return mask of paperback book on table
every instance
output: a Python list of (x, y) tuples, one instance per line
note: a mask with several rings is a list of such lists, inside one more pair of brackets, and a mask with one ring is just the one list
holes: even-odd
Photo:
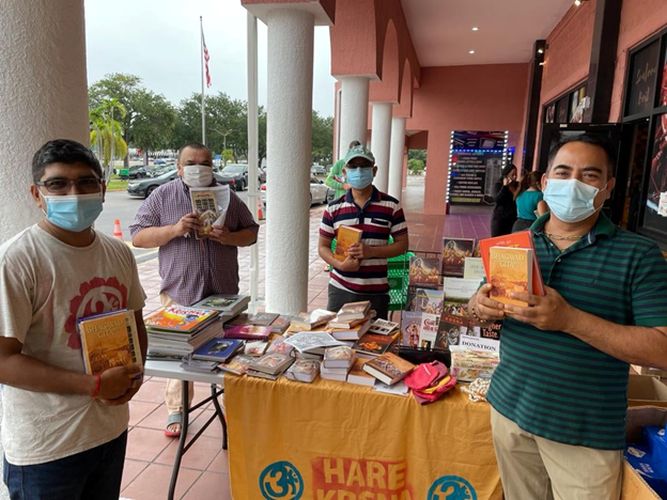
[(271, 334), (271, 327), (267, 326), (247, 325), (229, 326), (225, 325), (224, 332), (224, 337), (228, 339), (253, 340), (267, 340)]
[(292, 317), (291, 322), (290, 329), (308, 331), (313, 330), (326, 324), (336, 316), (336, 313), (323, 309), (316, 309), (312, 311), (300, 313)]
[(301, 382), (310, 383), (318, 376), (320, 364), (317, 360), (300, 359), (296, 359), (292, 365), (284, 372), (284, 376), (288, 379)]
[(226, 363), (238, 352), (243, 349), (244, 346), (243, 341), (233, 339), (217, 338), (213, 338), (194, 351), (192, 355), (193, 359), (196, 359), (210, 361), (216, 361), (222, 363)]
[(216, 310), (198, 307), (189, 307), (177, 305), (171, 305), (157, 310), (144, 318), (144, 322), (147, 328), (157, 331), (192, 333), (200, 329), (207, 324), (218, 317), (219, 312)]
[(250, 297), (246, 295), (220, 294), (215, 294), (205, 298), (193, 305), (193, 307), (209, 309), (213, 309), (222, 313), (226, 313), (235, 316), (247, 308), (250, 301)]
[(387, 352), (379, 356), (370, 360), (362, 366), (364, 370), (382, 382), (388, 385), (392, 385), (401, 380), (413, 370), (415, 365), (391, 352)]
[(138, 363), (142, 362), (141, 352), (134, 311), (124, 309), (122, 310), (81, 318), (77, 321), (77, 327), (80, 335), (84, 365), (87, 374), (98, 374), (110, 368)]
[(386, 352), (398, 337), (400, 335), (397, 333), (393, 335), (385, 335), (369, 333), (365, 333), (359, 340), (354, 343), (353, 348), (355, 350), (359, 353), (369, 356), (377, 356)]

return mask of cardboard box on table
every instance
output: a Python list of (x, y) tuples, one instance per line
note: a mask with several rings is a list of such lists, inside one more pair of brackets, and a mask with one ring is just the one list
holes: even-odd
[[(663, 426), (667, 424), (667, 386), (657, 378), (639, 375), (630, 375), (628, 387), (628, 409), (626, 425), (626, 439), (628, 443), (635, 442), (641, 437), (641, 427), (654, 425)], [(659, 500), (660, 498), (634, 469), (630, 466), (628, 462), (624, 461), (623, 479), (621, 500)]]

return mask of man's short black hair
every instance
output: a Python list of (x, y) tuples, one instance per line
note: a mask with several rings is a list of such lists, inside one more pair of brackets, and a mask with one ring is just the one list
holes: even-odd
[(98, 160), (90, 149), (75, 141), (66, 139), (58, 139), (46, 142), (34, 155), (32, 161), (32, 170), (33, 182), (38, 183), (44, 174), (46, 167), (55, 163), (61, 163), (71, 165), (78, 163), (88, 166), (99, 178), (103, 178), (103, 170)]
[(614, 176), (616, 164), (616, 152), (611, 142), (606, 136), (594, 133), (585, 132), (579, 135), (564, 137), (553, 146), (549, 152), (547, 167), (547, 174), (553, 163), (554, 158), (560, 149), (567, 144), (575, 142), (580, 142), (602, 148), (607, 157), (608, 163), (607, 177), (610, 178)]
[(178, 152), (177, 161), (180, 162), (181, 156), (183, 151), (187, 148), (191, 148), (197, 150), (205, 150), (211, 153), (209, 148), (203, 144), (199, 142), (191, 142), (184, 145), (180, 148)]

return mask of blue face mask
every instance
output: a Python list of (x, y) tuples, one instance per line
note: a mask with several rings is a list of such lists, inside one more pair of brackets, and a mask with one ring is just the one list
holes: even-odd
[(347, 182), (352, 188), (361, 190), (366, 188), (372, 183), (373, 179), (373, 167), (365, 167), (359, 168), (360, 167), (352, 169), (346, 169), (346, 178)]
[(576, 179), (548, 179), (546, 188), (543, 193), (543, 198), (549, 207), (550, 211), (555, 217), (564, 222), (573, 223), (582, 221), (593, 215), (600, 207), (596, 209), (594, 205), (594, 199), (600, 190)]
[(102, 192), (90, 194), (57, 196), (43, 195), (46, 205), (45, 215), (48, 221), (62, 229), (73, 232), (80, 232), (90, 227), (101, 213), (103, 206), (103, 201)]

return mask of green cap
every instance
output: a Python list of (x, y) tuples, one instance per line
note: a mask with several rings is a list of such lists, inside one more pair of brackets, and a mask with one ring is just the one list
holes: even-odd
[(347, 165), (352, 159), (357, 158), (363, 158), (369, 161), (373, 165), (375, 165), (375, 159), (372, 153), (362, 145), (359, 145), (349, 149), (345, 157), (345, 164)]

